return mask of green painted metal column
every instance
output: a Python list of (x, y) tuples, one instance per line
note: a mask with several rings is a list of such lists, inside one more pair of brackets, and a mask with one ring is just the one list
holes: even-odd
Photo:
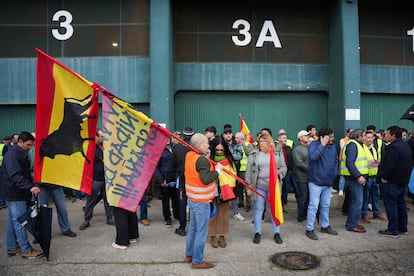
[(165, 123), (167, 128), (174, 131), (174, 116), (173, 107), (174, 103), (173, 94), (173, 56), (172, 13), (170, 0), (150, 0), (150, 60), (150, 117), (159, 123)]
[(358, 0), (335, 0), (332, 4), (330, 23), (330, 60), (331, 64), (330, 85), (330, 95), (328, 103), (328, 121), (330, 126), (333, 127), (338, 139), (344, 135), (346, 129), (360, 127), (360, 68), (359, 35)]

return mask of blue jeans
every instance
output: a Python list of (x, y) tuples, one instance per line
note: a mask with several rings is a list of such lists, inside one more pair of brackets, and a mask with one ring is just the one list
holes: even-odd
[(407, 209), (405, 199), (406, 185), (401, 186), (399, 185), (388, 183), (384, 183), (386, 184), (381, 184), (381, 192), (388, 220), (388, 231), (397, 235), (399, 231), (403, 232), (407, 232)]
[(298, 220), (299, 222), (307, 220), (306, 219), (308, 206), (309, 202), (308, 189), (308, 184), (305, 182), (296, 182), (296, 197), (298, 209)]
[(28, 241), (27, 233), (25, 228), (17, 221), (17, 218), (24, 214), (28, 210), (27, 201), (7, 201), (8, 209), (8, 220), (6, 228), (6, 235), (7, 249), (10, 250), (16, 249), (20, 246), (22, 253), (26, 253), (31, 251), (33, 249)]
[(0, 207), (2, 207), (6, 206), (5, 200), (1, 198), (0, 199)]
[(204, 248), (208, 230), (208, 224), (210, 217), (210, 203), (208, 202), (202, 203), (193, 201), (188, 198), (188, 203), (190, 215), (190, 220), (188, 228), (187, 238), (186, 243), (186, 256), (192, 256), (192, 264), (199, 264), (203, 262)]
[[(257, 233), (261, 234), (262, 217), (266, 201), (260, 196), (256, 195), (256, 199), (254, 205), (254, 227), (255, 233)], [(257, 187), (257, 191), (268, 198), (269, 198), (269, 191), (267, 190), (263, 190)], [(272, 218), (273, 233), (280, 233), (280, 227), (277, 227)]]
[(48, 206), (49, 197), (51, 196), (55, 204), (59, 224), (62, 234), (70, 230), (70, 225), (66, 206), (65, 197), (63, 190), (63, 187), (53, 185), (45, 184), (39, 184), (38, 186), (41, 191), (38, 197), (40, 207), (45, 205)]
[(379, 206), (379, 199), (380, 195), (379, 188), (379, 184), (376, 183), (376, 177), (369, 177), (367, 182), (365, 186), (364, 187), (364, 192), (363, 203), (362, 207), (361, 216), (368, 216), (368, 204), (370, 203), (370, 199), (371, 199), (372, 209), (374, 215), (380, 215), (381, 213)]
[(345, 186), (345, 177), (341, 175), (339, 178), (339, 190), (342, 191), (344, 190)]
[(145, 192), (141, 200), (140, 205), (140, 220), (147, 220), (148, 218), (148, 210), (147, 199), (147, 195)]
[(357, 182), (356, 180), (352, 179), (346, 179), (347, 185), (348, 185), (349, 201), (348, 215), (347, 220), (345, 226), (347, 229), (351, 229), (356, 227), (358, 224), (361, 214), (362, 207), (363, 203), (364, 191), (364, 186)]
[(320, 214), (320, 223), (321, 227), (325, 228), (330, 225), (329, 219), (329, 215), (331, 195), (331, 186), (320, 186), (310, 182), (308, 183), (309, 193), (309, 203), (307, 215), (307, 230), (310, 231), (314, 230), (314, 223), (317, 211), (319, 206)]

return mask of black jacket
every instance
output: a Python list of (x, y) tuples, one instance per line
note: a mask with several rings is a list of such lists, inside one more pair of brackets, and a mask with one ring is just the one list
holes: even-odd
[(30, 200), (31, 198), (31, 194), (30, 190), (34, 185), (32, 179), (30, 168), (30, 164), (27, 152), (17, 145), (13, 145), (4, 156), (2, 168), (1, 173), (2, 194), (4, 199), (13, 201)]
[(400, 185), (407, 185), (409, 181), (413, 165), (410, 146), (401, 139), (398, 139), (385, 147), (385, 151), (379, 168), (378, 175), (378, 183), (384, 183), (383, 179), (388, 183)]

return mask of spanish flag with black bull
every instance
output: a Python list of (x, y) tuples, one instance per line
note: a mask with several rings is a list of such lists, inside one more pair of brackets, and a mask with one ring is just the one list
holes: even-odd
[(37, 64), (37, 93), (36, 116), (36, 142), (34, 172), (34, 182), (48, 183), (66, 187), (90, 194), (92, 185), (92, 176), (94, 163), (95, 141), (98, 111), (98, 94), (92, 83), (37, 48), (38, 55)]

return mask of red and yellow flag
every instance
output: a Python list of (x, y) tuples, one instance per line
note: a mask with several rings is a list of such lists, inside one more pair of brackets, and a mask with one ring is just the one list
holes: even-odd
[(104, 136), (104, 157), (106, 188), (107, 199), (109, 204), (132, 212), (135, 212), (141, 199), (144, 194), (168, 140), (171, 134), (144, 114), (136, 110), (127, 103), (114, 96), (108, 91), (103, 92), (103, 116), (102, 120)]
[(92, 185), (98, 106), (98, 94), (93, 88), (91, 83), (42, 51), (36, 49), (38, 54), (37, 65), (37, 93), (36, 116), (36, 142), (34, 172), (34, 181), (53, 184), (79, 190), (90, 194)]
[(274, 221), (277, 227), (284, 223), (283, 213), (281, 199), (281, 195), (279, 183), (277, 166), (274, 154), (273, 148), (270, 152), (270, 164), (269, 187), (269, 203), (270, 209), (272, 216), (273, 221)]
[(247, 126), (247, 125), (243, 118), (241, 114), (239, 114), (240, 120), (240, 132), (242, 132), (245, 136), (245, 141), (251, 143), (249, 144), (253, 144), (254, 143), (254, 139), (252, 134)]

